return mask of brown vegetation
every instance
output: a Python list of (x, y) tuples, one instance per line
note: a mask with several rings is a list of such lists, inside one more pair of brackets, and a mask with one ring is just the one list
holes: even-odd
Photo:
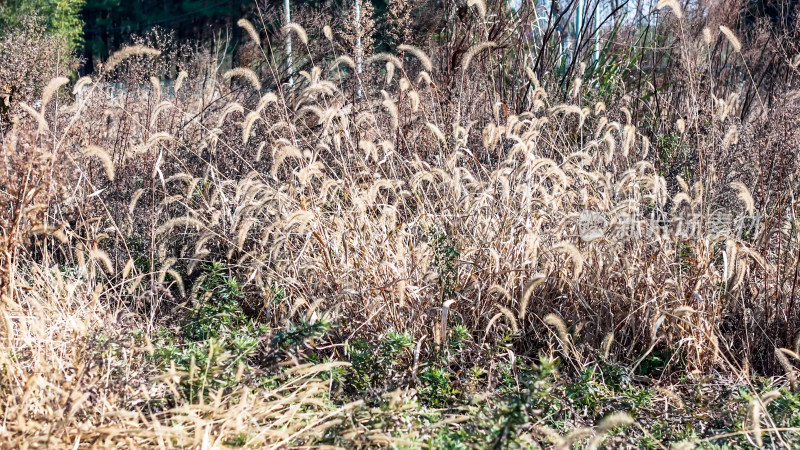
[[(489, 367), (509, 357), (559, 356), (573, 373), (607, 360), (636, 369), (654, 351), (669, 350), (668, 372), (703, 374), (718, 372), (747, 381), (753, 372), (785, 375), (794, 389), (800, 318), (796, 312), (800, 237), (796, 212), (798, 132), (796, 40), (764, 27), (744, 37), (732, 22), (713, 23), (722, 13), (685, 10), (679, 20), (675, 2), (666, 2), (652, 31), (616, 29), (598, 64), (589, 46), (559, 73), (550, 69), (557, 57), (543, 48), (532, 62), (519, 33), (525, 22), (482, 2), (471, 2), (437, 43), (411, 42), (390, 53), (365, 54), (363, 74), (354, 71), (353, 29), (325, 40), (322, 22), (284, 27), (300, 50), (291, 88), (278, 50), (267, 46), (282, 41), (266, 20), (239, 23), (259, 55), (246, 67), (225, 67), (210, 51), (148, 47), (144, 41), (113, 54), (100, 73), (65, 86), (69, 62), (41, 71), (48, 79), (20, 81), (2, 121), (3, 158), (0, 162), (0, 234), (3, 350), (0, 356), (0, 390), (5, 420), (0, 429), (2, 445), (216, 446), (243, 433), (246, 445), (306, 445), (334, 425), (365, 445), (392, 444), (365, 436), (351, 413), (360, 405), (323, 402), (332, 383), (321, 376), (341, 363), (301, 366), (304, 361), (348, 361), (347, 344), (357, 337), (376, 342), (391, 332), (406, 333), (414, 342), (400, 387), (415, 385), (418, 368), (446, 353), (449, 329), (458, 324), (469, 333), (456, 365)], [(204, 302), (205, 265), (220, 262), (242, 290), (238, 302), (248, 319), (269, 328), (251, 359), (255, 371), (272, 371), (283, 359), (290, 368), (267, 393), (250, 393), (251, 369), (236, 370), (233, 385), (192, 399), (180, 387), (204, 368), (164, 370), (152, 361), (154, 336), (160, 328), (175, 328)], [(269, 344), (292, 323), (315, 323), (323, 318), (337, 325), (328, 335), (289, 351)], [(556, 445), (594, 433), (588, 445), (597, 447), (612, 427), (631, 421), (619, 414), (582, 435), (561, 438)], [(754, 438), (762, 443), (758, 396), (752, 408)], [(587, 218), (602, 223), (605, 233), (589, 236), (583, 227)], [(56, 50), (40, 39), (20, 55)], [(635, 42), (650, 46), (634, 56), (618, 50)], [(4, 40), (0, 58), (20, 46)], [(406, 18), (413, 12), (398, 6), (391, 17)], [(405, 40), (413, 33), (401, 28), (391, 37)], [(477, 392), (493, 388), (491, 373)], [(629, 57), (632, 67), (609, 69)]]

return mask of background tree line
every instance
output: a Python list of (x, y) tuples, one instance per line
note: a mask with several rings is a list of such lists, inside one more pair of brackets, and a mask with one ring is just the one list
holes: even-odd
[[(238, 18), (250, 15), (275, 18), (281, 16), (282, 0), (145, 0), (135, 1), (113, 0), (0, 0), (0, 34), (19, 25), (28, 18), (38, 16), (50, 33), (64, 39), (70, 49), (83, 57), (82, 73), (92, 72), (96, 64), (129, 40), (132, 35), (142, 35), (156, 27), (167, 31), (179, 41), (189, 40), (207, 43), (218, 31), (226, 29), (238, 32), (234, 24)], [(362, 0), (368, 19), (374, 21), (374, 31), (370, 44), (377, 50), (384, 50), (411, 40), (419, 43), (436, 37), (437, 16), (454, 13), (459, 14), (466, 11), (466, 2), (451, 9), (450, 0)], [(799, 0), (751, 0), (740, 12), (740, 27), (744, 31), (759, 19), (766, 18), (777, 29), (793, 29)], [(353, 0), (291, 0), (292, 10), (325, 8), (342, 13), (353, 8)], [(651, 0), (608, 0), (609, 10), (636, 15), (645, 9), (653, 6)], [(560, 11), (581, 6), (581, 0), (530, 0), (538, 6)], [(522, 3), (510, 1), (510, 8)]]

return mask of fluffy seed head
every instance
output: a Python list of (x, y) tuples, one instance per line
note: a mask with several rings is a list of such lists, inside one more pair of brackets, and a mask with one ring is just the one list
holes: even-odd
[(382, 104), (386, 109), (390, 116), (391, 120), (392, 128), (395, 129), (399, 126), (399, 111), (397, 106), (394, 101), (386, 91), (381, 91), (384, 98)]
[(262, 45), (261, 44), (260, 36), (250, 21), (244, 18), (237, 20), (237, 25), (245, 30), (248, 34), (253, 42), (258, 46)]
[(51, 80), (47, 85), (43, 91), (42, 98), (42, 103), (41, 110), (44, 111), (46, 106), (49, 102), (54, 94), (63, 86), (69, 82), (69, 78), (65, 77), (56, 77)]
[(439, 141), (442, 143), (446, 143), (447, 139), (443, 132), (440, 129), (437, 125), (429, 122), (427, 122), (426, 125), (431, 132), (437, 139)]
[(749, 190), (745, 184), (740, 182), (733, 182), (729, 185), (737, 191), (737, 198), (744, 204), (746, 211), (748, 215), (752, 215), (754, 211), (754, 200)]
[(304, 28), (300, 25), (296, 23), (290, 23), (281, 28), (283, 34), (286, 35), (291, 32), (294, 33), (303, 44), (308, 44), (308, 36)]
[(187, 72), (182, 70), (179, 73), (174, 84), (174, 92), (177, 94), (186, 78), (187, 78), (188, 74)]
[(703, 40), (706, 45), (710, 45), (712, 41), (712, 35), (710, 30), (708, 27), (704, 27), (702, 31), (703, 39)]
[(240, 68), (235, 68), (229, 71), (224, 74), (224, 79), (228, 80), (235, 76), (240, 77), (248, 82), (252, 86), (254, 90), (259, 91), (261, 90), (261, 85), (260, 81), (255, 73), (250, 68), (238, 67)]
[(798, 54), (794, 56), (790, 62), (790, 67), (793, 69), (797, 69), (800, 65), (800, 54)]
[(683, 12), (681, 6), (677, 0), (661, 0), (657, 3), (656, 8), (661, 11), (663, 8), (668, 7), (672, 12), (678, 19), (683, 19)]
[(482, 51), (487, 49), (496, 47), (498, 45), (494, 42), (490, 41), (486, 41), (481, 43), (480, 43), (473, 46), (467, 51), (462, 61), (462, 71), (466, 72), (472, 60), (476, 55)]
[(732, 30), (722, 24), (719, 28), (720, 30), (725, 36), (734, 50), (736, 52), (740, 52), (742, 47), (742, 46), (739, 40), (735, 35)]
[(23, 102), (20, 102), (20, 107), (37, 121), (38, 125), (38, 132), (41, 133), (44, 131), (50, 130), (48, 124), (44, 116)]
[(390, 62), (399, 68), (403, 67), (402, 61), (394, 55), (389, 53), (381, 52), (382, 53), (377, 53), (373, 55), (366, 60), (366, 63), (369, 64), (376, 62)]
[(87, 85), (92, 83), (92, 79), (88, 76), (85, 76), (78, 79), (73, 88), (73, 89), (72, 93), (75, 95), (79, 93), (83, 87)]
[(403, 44), (397, 47), (398, 50), (404, 52), (411, 54), (417, 58), (420, 62), (425, 71), (431, 72), (433, 68), (432, 62), (429, 56), (421, 49), (417, 47), (409, 45)]
[(108, 72), (112, 71), (117, 65), (126, 59), (135, 56), (141, 56), (145, 55), (156, 56), (160, 55), (161, 51), (141, 45), (134, 45), (132, 46), (128, 46), (116, 52), (109, 57), (104, 66), (104, 70)]
[(346, 55), (342, 55), (335, 59), (330, 65), (328, 70), (331, 71), (335, 70), (340, 64), (344, 64), (351, 68), (355, 68), (356, 64), (354, 60), (350, 57)]
[(101, 147), (92, 145), (86, 148), (83, 152), (83, 157), (94, 157), (100, 160), (103, 165), (106, 175), (110, 181), (114, 181), (115, 171), (115, 166), (110, 156), (106, 150)]
[(790, 383), (790, 387), (792, 391), (795, 391), (797, 387), (797, 382), (795, 374), (794, 368), (790, 362), (786, 355), (788, 354), (798, 360), (798, 355), (791, 350), (783, 348), (775, 348), (775, 354), (776, 358), (781, 366), (783, 368)]
[(487, 10), (486, 4), (484, 0), (468, 0), (467, 4), (470, 8), (474, 6), (481, 18), (485, 20), (486, 16)]

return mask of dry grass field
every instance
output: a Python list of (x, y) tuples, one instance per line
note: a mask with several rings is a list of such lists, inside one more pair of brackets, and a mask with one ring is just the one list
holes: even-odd
[[(213, 47), (177, 44), (164, 33), (136, 37), (88, 77), (74, 77), (75, 62), (33, 23), (0, 39), (0, 88), (6, 89), (0, 111), (0, 294), (0, 446), (8, 448), (621, 448), (787, 448), (800, 445), (800, 396), (796, 393), (800, 346), (799, 264), (800, 122), (798, 103), (798, 30), (760, 23), (745, 35), (734, 2), (682, 9), (678, 1), (661, 1), (646, 29), (621, 22), (577, 43), (578, 50), (565, 60), (550, 29), (531, 34), (524, 9), (512, 14), (494, 3), (472, 0), (439, 22), (431, 42), (410, 45), (414, 34), (397, 26), (397, 46), (374, 51), (368, 17), (357, 27), (327, 10), (303, 10), (284, 27), (266, 12), (238, 22), (236, 50), (224, 36)], [(294, 43), (291, 72), (283, 48), (286, 38)], [(406, 17), (400, 1), (394, 16)]]

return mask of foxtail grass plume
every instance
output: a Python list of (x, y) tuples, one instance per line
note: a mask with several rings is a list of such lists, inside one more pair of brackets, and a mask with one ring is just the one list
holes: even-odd
[(679, 118), (678, 120), (677, 118), (676, 124), (675, 124), (678, 131), (681, 135), (685, 133), (686, 129), (686, 124), (684, 119), (683, 118)]
[(795, 359), (800, 359), (799, 355), (793, 351), (785, 348), (775, 348), (775, 354), (776, 358), (783, 369), (790, 384), (790, 388), (792, 392), (797, 391), (797, 381), (794, 368), (790, 362), (786, 355), (792, 356)]
[(566, 325), (562, 319), (557, 314), (551, 313), (546, 315), (543, 320), (546, 324), (550, 325), (556, 329), (558, 338), (562, 342), (565, 352), (569, 343), (569, 338)]
[(104, 269), (110, 274), (114, 273), (113, 264), (107, 252), (100, 249), (95, 248), (89, 251), (89, 255), (90, 261), (97, 261), (101, 262)]
[(184, 82), (188, 75), (187, 71), (181, 70), (183, 71), (180, 71), (175, 81), (174, 86), (174, 93), (177, 94)]
[(601, 344), (603, 359), (608, 360), (610, 355), (610, 351), (614, 341), (614, 333), (610, 331), (604, 338)]
[(171, 219), (160, 226), (155, 230), (155, 235), (159, 236), (168, 231), (176, 227), (183, 225), (193, 227), (198, 230), (203, 228), (203, 223), (198, 219), (188, 216), (184, 216)]
[(38, 125), (38, 132), (41, 133), (49, 130), (48, 124), (43, 114), (40, 113), (23, 102), (20, 102), (19, 106), (32, 117), (37, 121)]
[(669, 8), (671, 11), (679, 20), (683, 18), (683, 12), (678, 0), (661, 0), (656, 4), (656, 9), (661, 10), (664, 8)]
[(113, 181), (115, 176), (115, 166), (110, 156), (106, 150), (98, 146), (93, 145), (88, 147), (82, 152), (84, 157), (94, 157), (100, 160), (104, 168), (107, 178), (111, 181)]
[(343, 55), (336, 58), (330, 65), (328, 70), (331, 71), (337, 69), (340, 64), (344, 64), (352, 69), (356, 67), (355, 61), (350, 57), (346, 55)]
[(573, 264), (573, 271), (572, 280), (577, 281), (583, 270), (585, 259), (578, 249), (571, 243), (567, 241), (562, 241), (552, 247), (552, 250), (561, 252), (567, 255)]
[(153, 90), (155, 93), (156, 101), (158, 102), (160, 98), (162, 90), (160, 79), (154, 76), (151, 76), (150, 79), (151, 85), (153, 86)]
[(396, 48), (400, 51), (408, 53), (412, 55), (417, 58), (420, 62), (425, 71), (431, 72), (433, 69), (433, 65), (431, 60), (429, 56), (421, 49), (417, 47), (411, 45), (401, 44)]
[(752, 215), (754, 211), (754, 200), (749, 190), (745, 184), (740, 182), (733, 182), (729, 185), (737, 191), (737, 197), (744, 205), (746, 211), (748, 215)]
[(104, 71), (108, 72), (112, 71), (117, 65), (128, 58), (135, 56), (142, 56), (146, 55), (153, 56), (159, 56), (162, 51), (141, 45), (132, 45), (124, 48), (114, 53), (109, 57), (104, 66)]
[(258, 112), (254, 111), (247, 115), (243, 125), (243, 143), (247, 144), (249, 140), (253, 127), (258, 120), (263, 120)]
[(440, 328), (437, 343), (441, 344), (446, 341), (447, 337), (447, 327), (449, 311), (451, 305), (455, 303), (455, 300), (446, 300), (442, 305), (440, 315)]
[(140, 188), (135, 191), (131, 197), (131, 199), (128, 206), (128, 210), (129, 214), (133, 215), (133, 213), (136, 207), (136, 205), (138, 201), (141, 196), (145, 191), (143, 188)]
[(609, 432), (613, 429), (619, 426), (627, 426), (633, 424), (634, 422), (633, 418), (628, 414), (623, 412), (615, 412), (602, 419), (597, 428), (595, 437), (590, 440), (587, 450), (596, 450), (605, 439)]
[(261, 90), (261, 85), (260, 81), (255, 73), (250, 68), (238, 67), (230, 70), (223, 75), (223, 79), (229, 80), (233, 77), (239, 77), (245, 80), (252, 86), (254, 90), (259, 91)]
[(380, 91), (384, 98), (382, 104), (389, 114), (390, 115), (392, 128), (394, 129), (398, 128), (399, 124), (399, 112), (398, 108), (396, 104), (389, 94), (385, 91)]
[(390, 85), (392, 80), (394, 76), (395, 69), (395, 65), (391, 62), (387, 62), (386, 65), (386, 85)]
[(796, 54), (792, 59), (789, 64), (792, 69), (797, 69), (799, 66), (800, 68), (800, 54)]
[(565, 436), (556, 441), (555, 446), (555, 450), (569, 450), (573, 448), (573, 444), (585, 438), (594, 434), (594, 430), (592, 428), (584, 427), (580, 427), (575, 429)]
[(237, 25), (245, 30), (248, 34), (253, 42), (258, 46), (262, 45), (261, 44), (260, 36), (250, 21), (244, 18), (237, 20)]
[(418, 92), (414, 91), (410, 91), (409, 93), (408, 91), (408, 96), (412, 112), (416, 112), (419, 108), (420, 104), (420, 98)]
[(386, 52), (380, 52), (382, 53), (377, 53), (368, 58), (366, 61), (367, 64), (371, 64), (377, 62), (390, 62), (399, 68), (403, 67), (402, 61), (394, 55)]
[(72, 91), (73, 95), (77, 95), (82, 89), (85, 86), (92, 83), (92, 79), (88, 76), (84, 76), (84, 77), (79, 78), (75, 84)]
[(712, 36), (711, 31), (708, 27), (704, 27), (702, 31), (703, 41), (706, 45), (710, 45), (712, 41)]
[(695, 309), (690, 306), (686, 305), (681, 305), (672, 310), (672, 314), (678, 317), (682, 317), (690, 315), (696, 312)]
[(417, 80), (417, 84), (422, 84), (420, 83), (424, 82), (429, 85), (433, 82), (429, 74), (425, 71), (421, 71), (418, 76)]
[(722, 24), (719, 28), (722, 33), (724, 34), (731, 46), (736, 53), (741, 52), (742, 46), (739, 40), (735, 35), (732, 30)]
[(514, 333), (519, 333), (519, 327), (516, 318), (511, 310), (501, 305), (496, 305), (501, 312), (503, 316), (505, 316)]
[(486, 41), (481, 43), (480, 43), (473, 46), (468, 50), (463, 58), (462, 63), (462, 71), (466, 72), (473, 58), (479, 53), (484, 50), (496, 47), (498, 45), (492, 41)]
[(69, 78), (65, 77), (55, 77), (48, 83), (43, 91), (42, 98), (42, 102), (41, 111), (44, 111), (47, 105), (53, 96), (61, 87), (65, 85), (69, 82)]
[(738, 143), (738, 128), (733, 124), (727, 131), (723, 139), (722, 145), (723, 149), (727, 149), (730, 145)]
[(442, 143), (446, 145), (447, 139), (445, 135), (437, 125), (433, 123), (427, 122), (426, 125), (427, 127), (431, 132), (437, 139), (437, 140)]
[(470, 7), (475, 7), (481, 19), (485, 20), (486, 16), (487, 10), (486, 4), (484, 0), (468, 0), (467, 5)]
[(289, 23), (282, 27), (281, 31), (285, 36), (289, 33), (294, 33), (297, 37), (304, 45), (308, 45), (308, 36), (304, 28), (300, 25), (296, 23)]
[(527, 308), (530, 300), (536, 288), (537, 287), (546, 281), (547, 278), (545, 274), (537, 273), (532, 278), (530, 282), (524, 287), (520, 304), (519, 318), (522, 320), (525, 318), (527, 312)]

